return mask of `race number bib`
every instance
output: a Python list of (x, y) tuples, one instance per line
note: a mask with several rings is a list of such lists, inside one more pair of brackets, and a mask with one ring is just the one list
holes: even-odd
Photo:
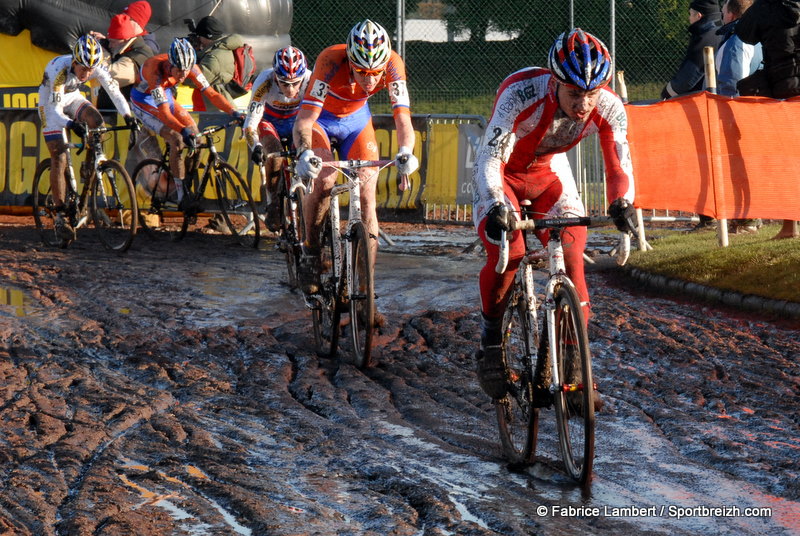
[(393, 106), (401, 105), (402, 106), (410, 106), (410, 101), (407, 89), (407, 85), (405, 80), (397, 80), (389, 83), (387, 87), (389, 92), (391, 102)]
[(514, 133), (498, 126), (490, 126), (486, 134), (486, 146), (490, 155), (493, 157), (501, 159), (503, 162), (507, 162), (511, 154), (515, 141), (515, 137)]
[(168, 102), (165, 92), (163, 88), (159, 86), (152, 89), (151, 91), (151, 95), (156, 105), (159, 105)]
[(329, 90), (329, 84), (321, 80), (315, 80), (314, 84), (310, 93), (310, 96), (315, 99), (323, 102), (326, 97)]

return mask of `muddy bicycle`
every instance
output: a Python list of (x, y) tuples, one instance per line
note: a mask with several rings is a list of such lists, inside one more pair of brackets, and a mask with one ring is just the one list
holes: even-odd
[[(63, 133), (67, 148), (67, 165), (65, 171), (64, 218), (75, 231), (88, 226), (91, 221), (100, 241), (106, 248), (119, 253), (127, 251), (135, 237), (138, 221), (138, 209), (134, 186), (124, 167), (116, 160), (106, 158), (102, 145), (106, 133), (123, 130), (138, 130), (139, 125), (89, 128), (80, 143), (69, 143), (67, 131)], [(66, 248), (75, 239), (65, 238), (57, 233), (55, 223), (56, 213), (50, 181), (51, 159), (47, 158), (38, 165), (33, 183), (33, 213), (36, 227), (44, 243), (55, 247)], [(86, 150), (87, 154), (80, 168), (79, 178), (82, 185), (80, 192), (72, 160), (71, 149)]]
[[(287, 266), (288, 283), (291, 288), (299, 288), (298, 271), (298, 266), (302, 252), (302, 245), (305, 238), (305, 229), (303, 211), (303, 202), (306, 191), (306, 183), (295, 174), (296, 152), (289, 147), (288, 139), (282, 139), (283, 151), (265, 154), (264, 162), (271, 158), (282, 158), (279, 170), (278, 179), (274, 194), (268, 191), (265, 165), (263, 162), (259, 167), (262, 180), (262, 198), (259, 208), (262, 220), (268, 228), (278, 234), (276, 248), (284, 254)], [(268, 207), (277, 210), (277, 214), (267, 214)], [(272, 203), (271, 195), (277, 196), (276, 202)], [(276, 224), (276, 228), (269, 227)]]
[[(583, 484), (591, 480), (595, 441), (595, 408), (596, 384), (593, 377), (587, 330), (581, 302), (573, 283), (566, 274), (561, 236), (569, 227), (606, 223), (609, 218), (575, 217), (530, 219), (523, 208), (522, 220), (511, 221), (511, 228), (522, 230), (527, 250), (515, 276), (502, 326), (508, 392), (503, 398), (495, 401), (496, 413), (504, 454), (511, 464), (519, 466), (531, 463), (534, 457), (539, 426), (540, 408), (553, 406), (561, 456), (568, 476)], [(537, 255), (536, 251), (528, 248), (528, 232), (532, 230), (549, 230), (546, 255)], [(537, 296), (533, 278), (534, 267), (542, 258), (546, 259), (548, 275), (542, 301)], [(498, 273), (504, 273), (508, 259), (508, 243), (503, 230), (500, 240), (500, 259), (496, 268)], [(624, 264), (630, 249), (630, 234), (623, 233), (617, 250), (617, 263)]]
[[(377, 241), (378, 236), (371, 235), (362, 220), (360, 187), (377, 178), (382, 170), (395, 164), (395, 160), (344, 160), (321, 162), (322, 166), (335, 169), (347, 179), (343, 184), (337, 184), (330, 193), (330, 206), (320, 231), (321, 270), (319, 291), (305, 296), (306, 304), (311, 311), (314, 335), (318, 354), (326, 356), (336, 356), (340, 331), (341, 312), (349, 311), (349, 327), (352, 343), (352, 362), (359, 368), (366, 368), (372, 364), (372, 344), (375, 327), (374, 252), (371, 241)], [(348, 211), (344, 227), (340, 230), (340, 196), (349, 193)], [(362, 179), (357, 172), (363, 168), (379, 168), (368, 177)], [(407, 185), (407, 178), (403, 177), (403, 184)]]
[(234, 167), (225, 161), (215, 147), (214, 133), (239, 123), (237, 119), (225, 124), (206, 127), (199, 134), (201, 141), (194, 150), (186, 149), (186, 177), (183, 182), (184, 193), (181, 204), (171, 203), (167, 193), (174, 182), (170, 169), (168, 144), (164, 149), (160, 159), (146, 159), (139, 163), (133, 173), (134, 184), (147, 186), (147, 191), (139, 199), (140, 222), (144, 231), (152, 238), (158, 237), (160, 232), (166, 233), (171, 240), (180, 240), (184, 238), (190, 226), (195, 224), (199, 215), (204, 211), (204, 200), (209, 187), (225, 227), (243, 246), (256, 248), (260, 240), (261, 228), (258, 212), (248, 184)]

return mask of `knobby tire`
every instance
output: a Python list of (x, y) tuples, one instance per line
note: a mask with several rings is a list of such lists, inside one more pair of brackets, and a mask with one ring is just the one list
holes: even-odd
[(554, 401), (560, 448), (566, 471), (575, 480), (583, 484), (591, 479), (594, 454), (595, 425), (594, 402), (594, 388), (587, 332), (579, 297), (573, 286), (568, 284), (560, 284), (555, 291), (556, 364), (562, 385), (567, 384), (575, 386), (575, 391), (565, 393), (562, 388), (555, 393)]
[[(534, 457), (538, 434), (539, 408), (533, 405), (533, 379), (538, 337), (537, 325), (532, 325), (523, 288), (516, 281), (503, 319), (503, 333), (508, 381), (508, 392), (505, 397), (495, 403), (496, 413), (504, 455), (511, 466), (523, 466), (531, 463)], [(526, 269), (524, 265), (519, 270)]]
[(366, 228), (362, 222), (358, 222), (353, 225), (350, 236), (352, 256), (353, 284), (349, 291), (350, 327), (353, 346), (352, 356), (354, 365), (361, 369), (369, 367), (372, 363), (372, 345), (374, 330), (375, 305), (373, 264), (372, 259), (373, 254), (370, 245), (371, 238)]
[(214, 170), (215, 174), (214, 181), (219, 210), (230, 232), (242, 246), (257, 248), (260, 240), (260, 221), (258, 209), (248, 185), (234, 167), (226, 162), (218, 162)]
[(95, 227), (104, 246), (109, 249), (118, 253), (122, 253), (128, 250), (134, 239), (138, 223), (138, 210), (134, 186), (128, 174), (120, 163), (114, 160), (109, 160), (100, 165), (99, 174), (94, 181), (91, 194), (90, 204)]
[(35, 176), (32, 188), (33, 194), (33, 213), (36, 227), (41, 237), (43, 243), (51, 247), (66, 248), (69, 243), (56, 235), (54, 221), (55, 213), (50, 181), (50, 174), (51, 160), (48, 158), (39, 163), (35, 172)]
[(323, 357), (334, 357), (337, 351), (340, 328), (341, 303), (340, 282), (334, 277), (333, 266), (333, 242), (334, 236), (327, 213), (320, 230), (320, 258), (322, 270), (321, 279), (321, 285), (316, 305), (311, 309), (312, 315), (313, 329), (317, 353)]

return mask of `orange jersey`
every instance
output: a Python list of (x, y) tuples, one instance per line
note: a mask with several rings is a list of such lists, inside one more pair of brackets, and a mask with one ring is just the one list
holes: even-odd
[[(167, 126), (175, 131), (179, 131), (186, 126), (191, 126), (187, 122), (188, 115), (184, 118), (180, 118), (169, 109), (172, 99), (170, 89), (178, 84), (178, 80), (171, 76), (171, 65), (166, 54), (160, 54), (147, 59), (140, 69), (141, 80), (131, 92), (131, 99), (135, 104), (156, 116)], [(206, 94), (213, 103), (222, 111), (231, 114), (234, 110), (232, 105), (221, 95), (212, 88), (198, 66), (194, 65), (187, 75), (187, 79), (193, 83), (195, 87)], [(176, 102), (174, 106), (179, 106)]]
[(367, 94), (354, 79), (347, 56), (345, 43), (328, 47), (320, 53), (315, 64), (301, 107), (308, 110), (321, 109), (341, 117), (350, 115), (363, 107), (370, 96), (385, 88), (389, 93), (393, 114), (410, 113), (410, 101), (407, 89), (405, 66), (403, 60), (396, 52), (392, 51), (382, 80), (371, 93)]

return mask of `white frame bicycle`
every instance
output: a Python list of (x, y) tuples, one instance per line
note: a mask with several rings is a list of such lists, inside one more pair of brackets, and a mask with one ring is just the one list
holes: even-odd
[[(321, 166), (335, 169), (346, 177), (346, 181), (333, 187), (330, 193), (330, 206), (320, 231), (320, 242), (322, 273), (320, 277), (321, 283), (319, 291), (306, 296), (306, 304), (312, 313), (314, 335), (318, 354), (335, 357), (338, 346), (341, 312), (349, 311), (349, 317), (353, 364), (359, 368), (366, 368), (372, 364), (372, 343), (375, 325), (374, 258), (375, 247), (371, 247), (371, 240), (377, 241), (378, 237), (369, 233), (362, 219), (361, 188), (378, 177), (381, 171), (395, 164), (395, 160), (352, 160), (323, 161)], [(348, 214), (341, 230), (340, 205), (340, 195), (349, 193)], [(357, 171), (366, 168), (379, 168), (367, 177), (362, 178)]]
[[(596, 385), (593, 378), (587, 330), (581, 303), (574, 284), (566, 274), (561, 234), (569, 226), (587, 226), (609, 222), (608, 218), (576, 217), (528, 219), (523, 214), (523, 219), (511, 221), (512, 230), (523, 230), (526, 251), (515, 277), (503, 322), (503, 341), (509, 390), (505, 397), (494, 402), (504, 454), (512, 465), (524, 465), (533, 462), (537, 439), (540, 407), (554, 406), (561, 454), (566, 471), (576, 481), (585, 484), (591, 480), (595, 440), (595, 423), (594, 404)], [(547, 250), (548, 278), (544, 287), (544, 298), (540, 304), (536, 294), (533, 275), (534, 265), (544, 257), (528, 249), (527, 230), (550, 230)], [(617, 264), (625, 264), (630, 250), (630, 234), (621, 232), (620, 244), (616, 249)], [(508, 244), (504, 230), (500, 238), (500, 257), (496, 269), (498, 273), (504, 273), (508, 260)]]

